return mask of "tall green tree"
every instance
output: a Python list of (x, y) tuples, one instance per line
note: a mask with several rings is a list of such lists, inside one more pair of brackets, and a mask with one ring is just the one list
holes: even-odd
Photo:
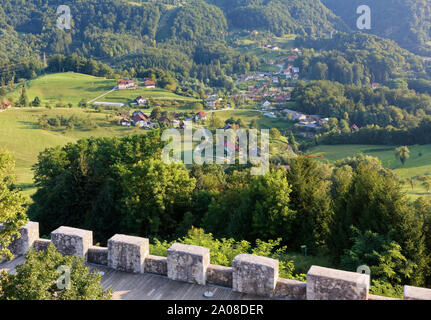
[(24, 85), (23, 84), (21, 91), (20, 97), (19, 98), (19, 102), (18, 102), (20, 107), (27, 107), (29, 102), (26, 90), (26, 86)]
[(287, 180), (292, 187), (292, 191), (290, 195), (291, 201), (291, 207), (296, 213), (290, 245), (297, 249), (305, 245), (313, 251), (322, 250), (326, 250), (327, 243), (327, 239), (329, 235), (329, 228), (333, 217), (332, 200), (330, 196), (330, 183), (329, 179), (331, 172), (330, 168), (326, 164), (322, 164), (307, 156), (301, 155), (291, 161), (290, 168), (287, 173)]
[[(105, 241), (114, 234), (120, 231), (128, 231), (126, 222), (121, 223), (123, 217), (121, 209), (124, 204), (120, 201), (126, 197), (124, 184), (119, 183), (132, 167), (140, 161), (144, 161), (151, 158), (160, 159), (162, 147), (166, 144), (161, 139), (161, 134), (159, 130), (153, 130), (144, 135), (128, 136), (120, 138), (91, 138), (68, 144), (63, 147), (50, 148), (40, 153), (38, 159), (38, 163), (34, 166), (35, 174), (35, 182), (38, 187), (37, 191), (33, 196), (33, 202), (29, 209), (29, 216), (40, 223), (42, 234), (47, 234), (62, 225), (67, 225), (85, 229), (93, 230), (95, 238), (99, 241)], [(136, 223), (130, 220), (129, 224)], [(156, 200), (144, 198), (149, 201)]]
[(408, 147), (407, 146), (403, 146), (398, 148), (395, 150), (395, 155), (396, 159), (400, 160), (402, 164), (402, 165), (406, 165), (405, 164), (407, 160), (410, 156), (410, 152)]
[[(112, 292), (109, 288), (106, 292), (100, 282), (102, 277), (100, 273), (96, 271), (91, 272), (80, 257), (74, 256), (64, 256), (58, 252), (51, 243), (47, 250), (38, 252), (31, 248), (27, 253), (25, 263), (16, 267), (16, 274), (0, 273), (0, 300), (108, 300), (112, 297)], [(65, 277), (64, 281), (60, 277), (70, 270), (70, 280)]]
[(28, 219), (24, 209), (25, 200), (19, 191), (13, 188), (13, 183), (15, 179), (14, 172), (15, 163), (10, 153), (4, 150), (0, 150), (0, 225), (2, 226), (0, 229), (0, 261), (4, 258), (11, 259), (13, 256), (11, 252), (7, 248), (12, 242), (16, 238), (20, 237), (19, 229), (27, 223)]

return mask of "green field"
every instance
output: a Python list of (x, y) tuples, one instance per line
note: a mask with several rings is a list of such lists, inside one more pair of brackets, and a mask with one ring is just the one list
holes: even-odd
[(96, 101), (105, 102), (129, 103), (134, 101), (138, 96), (142, 96), (146, 98), (158, 99), (167, 100), (177, 100), (196, 101), (196, 99), (188, 97), (181, 96), (166, 90), (158, 88), (152, 89), (139, 88), (135, 90), (123, 90), (117, 91), (110, 93)]
[[(72, 103), (75, 107), (81, 100), (90, 101), (108, 92), (114, 88), (117, 80), (101, 78), (77, 73), (67, 72), (69, 73), (61, 73), (45, 75), (25, 83), (27, 89), (27, 93), (30, 103), (36, 96), (41, 99), (44, 106), (47, 102), (53, 106), (60, 102), (65, 104)], [(178, 95), (167, 90), (158, 88), (150, 89), (139, 88), (135, 90), (124, 90), (112, 92), (96, 100), (103, 102), (112, 102), (129, 103), (134, 101), (136, 97), (141, 96), (155, 99), (178, 100), (186, 100), (195, 101), (195, 99)], [(18, 101), (21, 92), (21, 88), (19, 87), (7, 95), (7, 97), (12, 97), (14, 101)]]
[[(18, 182), (19, 186), (23, 189), (26, 194), (34, 193), (32, 165), (36, 163), (38, 154), (46, 148), (77, 141), (78, 139), (87, 137), (118, 136), (136, 133), (143, 133), (146, 131), (135, 127), (127, 128), (118, 126), (114, 126), (105, 119), (108, 114), (75, 108), (69, 109), (61, 109), (54, 108), (50, 110), (43, 108), (24, 108), (20, 109), (11, 109), (5, 112), (0, 112), (0, 147), (4, 147), (11, 152), (12, 152), (16, 159), (16, 167)], [(57, 115), (62, 115), (68, 117), (75, 115), (80, 118), (89, 118), (95, 122), (98, 127), (90, 130), (82, 130), (78, 129), (70, 130), (45, 130), (39, 129), (37, 121), (39, 117), (44, 114), (54, 118)]]
[[(321, 154), (325, 157), (323, 161), (327, 160), (331, 162), (361, 153), (379, 158), (384, 166), (395, 171), (401, 179), (411, 178), (420, 175), (431, 175), (431, 145), (420, 145), (410, 146), (410, 157), (403, 167), (400, 161), (396, 159), (394, 154), (397, 146), (365, 145), (321, 145), (310, 149), (310, 154)], [(410, 185), (404, 185), (405, 190), (413, 200), (420, 196), (431, 197), (431, 194), (428, 193), (418, 180), (415, 180), (413, 191)]]
[[(36, 79), (26, 82), (27, 92), (30, 102), (37, 96), (45, 103), (55, 104), (59, 102), (76, 104), (82, 99), (88, 101), (99, 96), (115, 87), (116, 81), (92, 76), (75, 73), (59, 73), (57, 74), (52, 74), (39, 77)], [(18, 100), (21, 91), (20, 87), (7, 96), (13, 97), (14, 101)]]

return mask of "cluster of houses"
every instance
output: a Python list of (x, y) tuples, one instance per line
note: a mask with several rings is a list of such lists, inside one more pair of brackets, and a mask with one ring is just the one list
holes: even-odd
[(223, 99), (219, 97), (216, 95), (210, 95), (206, 97), (206, 107), (209, 109), (216, 109), (223, 100)]
[(262, 111), (264, 111), (264, 116), (271, 118), (276, 118), (280, 117), (286, 119), (284, 120), (289, 120), (297, 122), (295, 125), (296, 127), (304, 129), (319, 130), (322, 126), (324, 124), (328, 123), (329, 119), (327, 118), (323, 118), (318, 115), (307, 115), (303, 113), (288, 109), (274, 110), (276, 108), (269, 101), (265, 101), (261, 106)]
[[(124, 80), (119, 80), (117, 83), (117, 89), (120, 90), (133, 90), (139, 88), (138, 83), (133, 80), (129, 80), (123, 79)], [(140, 82), (144, 88), (148, 88), (149, 89), (157, 87), (155, 82), (149, 78), (145, 78), (143, 82)]]
[(263, 43), (262, 48), (264, 48), (276, 51), (280, 50), (280, 48), (278, 46), (269, 44), (264, 44)]
[(157, 119), (152, 119), (141, 111), (137, 110), (132, 113), (131, 115), (127, 112), (123, 112), (116, 114), (121, 117), (120, 124), (122, 126), (129, 127), (133, 125), (134, 126), (145, 129), (151, 129), (157, 126), (162, 123), (167, 127), (184, 129), (185, 121), (201, 122), (207, 120), (207, 114), (202, 111), (195, 114), (192, 118), (180, 119), (185, 117), (181, 114), (173, 114), (173, 120), (171, 120), (167, 117), (163, 116)]
[(6, 99), (5, 99), (1, 101), (0, 106), (0, 112), (4, 111), (8, 109), (12, 106), (10, 101)]
[[(262, 102), (268, 100), (274, 103), (283, 104), (291, 100), (291, 93), (294, 89), (293, 87), (280, 85), (281, 80), (292, 81), (297, 81), (300, 76), (300, 68), (294, 66), (291, 62), (296, 61), (296, 56), (289, 56), (286, 61), (281, 61), (277, 62), (278, 72), (262, 72), (240, 76), (236, 81), (237, 84), (246, 83), (251, 83), (254, 85), (248, 85), (246, 90), (245, 90), (240, 94), (232, 97), (239, 97), (246, 98), (255, 102)], [(275, 64), (275, 61), (270, 61), (269, 64)]]

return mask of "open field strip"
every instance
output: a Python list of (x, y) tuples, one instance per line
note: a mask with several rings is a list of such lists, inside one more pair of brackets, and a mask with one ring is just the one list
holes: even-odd
[[(384, 167), (392, 169), (401, 179), (405, 179), (415, 177), (422, 175), (426, 176), (431, 175), (431, 145), (421, 145), (409, 146), (410, 153), (410, 157), (407, 161), (404, 166), (395, 157), (395, 149), (399, 146), (367, 145), (321, 145), (309, 149), (310, 153), (316, 155), (321, 154), (325, 157), (320, 161), (327, 161), (331, 162), (356, 155), (361, 153), (367, 155), (378, 157), (381, 161)], [(406, 183), (403, 188), (409, 195), (413, 199), (423, 196), (431, 198), (431, 194), (427, 192), (421, 181), (414, 179), (414, 186), (412, 190), (410, 184)]]

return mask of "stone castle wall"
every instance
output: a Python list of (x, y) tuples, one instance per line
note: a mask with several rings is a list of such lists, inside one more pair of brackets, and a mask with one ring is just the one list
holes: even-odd
[[(210, 284), (231, 288), (237, 292), (252, 294), (264, 297), (297, 299), (302, 300), (390, 300), (392, 299), (369, 294), (370, 275), (314, 266), (309, 269), (305, 282), (280, 278), (278, 273), (279, 261), (274, 259), (248, 254), (241, 254), (235, 257), (231, 267), (227, 267), (210, 264), (210, 250), (204, 247), (175, 243), (167, 250), (167, 257), (154, 256), (149, 254), (149, 240), (145, 238), (116, 234), (108, 242), (108, 247), (93, 246), (93, 236), (91, 231), (67, 227), (60, 227), (51, 233), (51, 240), (39, 239), (39, 224), (35, 222), (30, 222), (20, 230), (22, 236), (13, 243), (10, 248), (15, 255), (23, 255), (31, 246), (37, 250), (45, 250), (51, 243), (63, 254), (80, 256), (89, 263), (107, 266), (115, 270), (134, 273), (150, 273), (168, 277), (173, 280), (203, 285)], [(404, 286), (404, 300), (431, 300), (431, 289), (420, 288), (409, 286)]]

